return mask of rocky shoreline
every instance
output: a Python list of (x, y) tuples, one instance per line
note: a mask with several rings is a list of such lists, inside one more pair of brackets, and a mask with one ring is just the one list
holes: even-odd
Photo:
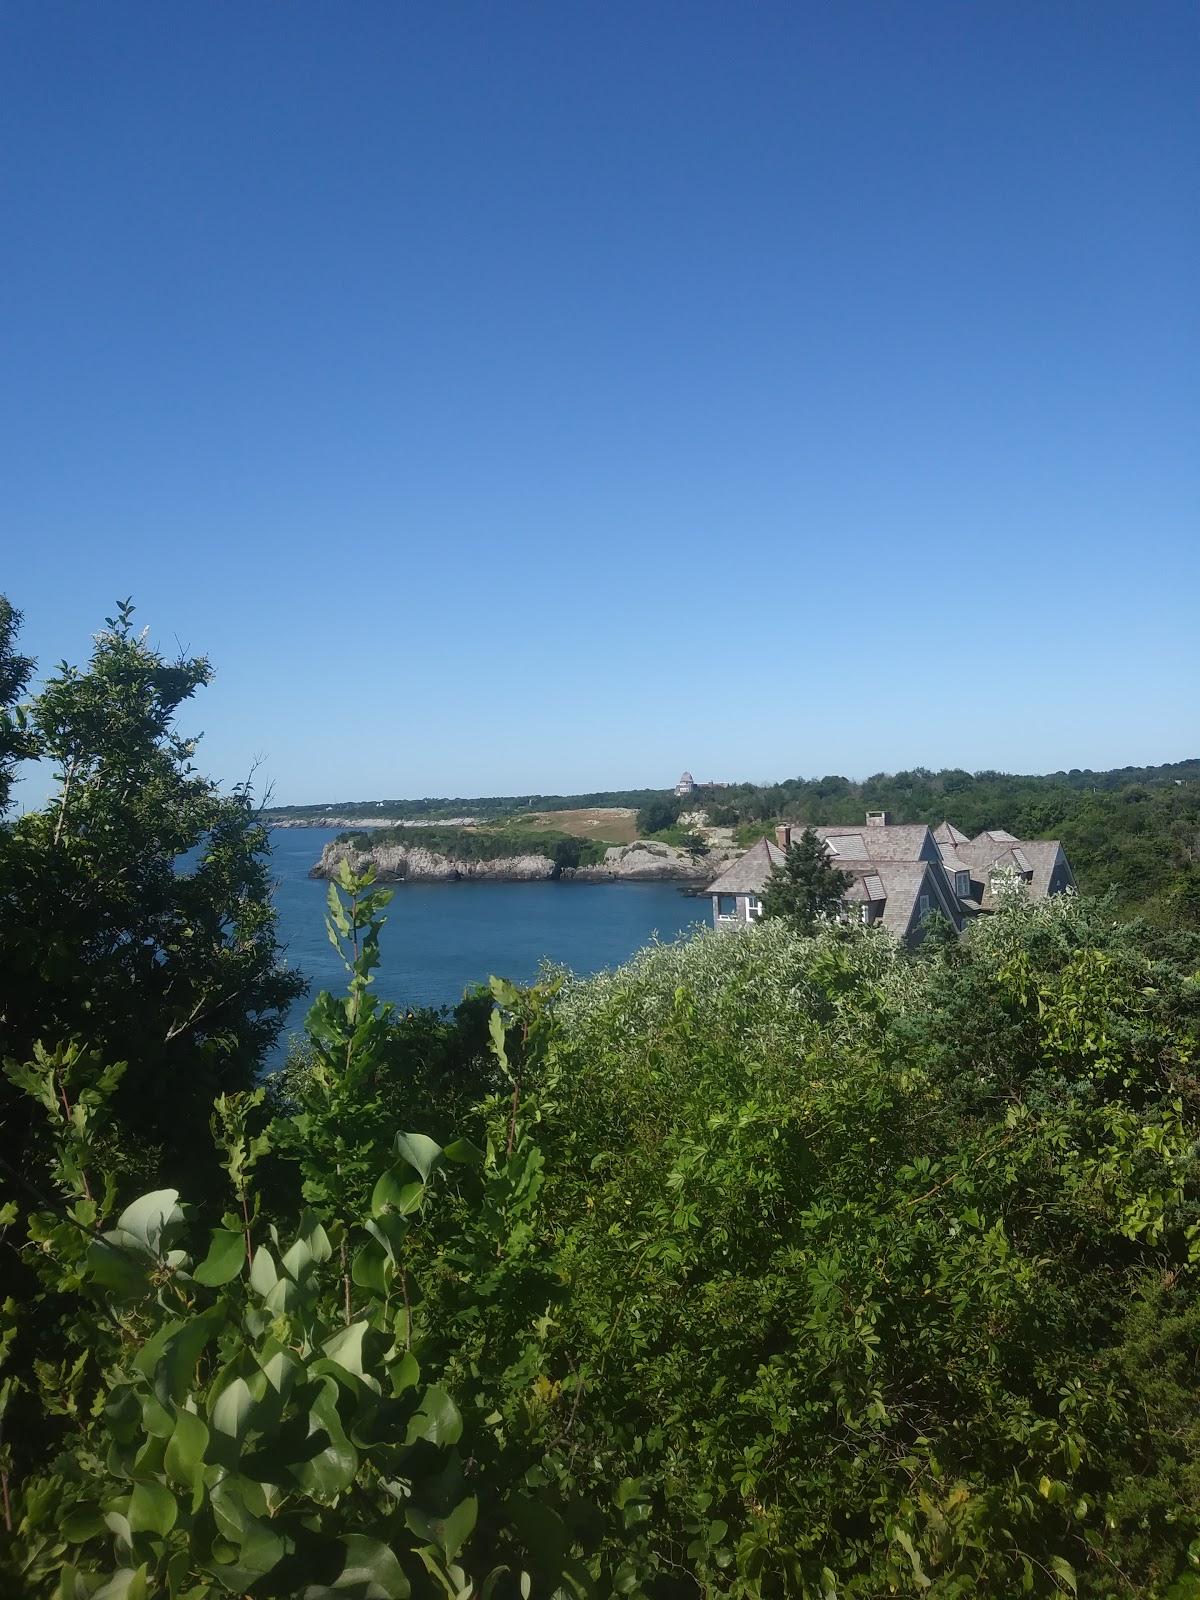
[(521, 882), (555, 881), (588, 883), (673, 882), (694, 888), (712, 882), (732, 857), (723, 851), (714, 851), (697, 861), (687, 852), (652, 839), (608, 848), (601, 864), (561, 869), (547, 854), (529, 853), (484, 860), (463, 860), (410, 844), (382, 844), (363, 849), (341, 839), (327, 844), (308, 876), (324, 880), (335, 877), (339, 863), (344, 860), (358, 873), (373, 865), (381, 883), (417, 882), (426, 883), (466, 881)]

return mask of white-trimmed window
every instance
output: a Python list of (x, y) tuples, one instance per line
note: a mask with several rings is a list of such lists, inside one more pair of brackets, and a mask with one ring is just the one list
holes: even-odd
[(955, 875), (955, 890), (957, 895), (961, 898), (965, 898), (969, 896), (970, 892), (970, 880), (969, 873), (964, 871), (958, 871)]
[(717, 917), (722, 918), (731, 918), (737, 916), (737, 897), (732, 894), (721, 894), (717, 897)]
[(762, 903), (761, 898), (757, 895), (752, 894), (747, 896), (747, 920), (759, 920), (762, 915)]

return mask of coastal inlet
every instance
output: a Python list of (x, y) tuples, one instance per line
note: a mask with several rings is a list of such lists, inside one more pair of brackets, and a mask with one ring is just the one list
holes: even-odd
[[(627, 877), (595, 882), (525, 878), (517, 881), (469, 876), (463, 879), (409, 880), (390, 904), (382, 937), (383, 965), (376, 978), (379, 995), (401, 1007), (455, 1005), (467, 986), (486, 981), (493, 972), (523, 983), (533, 980), (545, 961), (585, 975), (619, 964), (656, 937), (669, 942), (708, 922), (707, 902), (694, 898), (695, 881)], [(286, 946), (286, 960), (309, 978), (309, 996), (294, 1007), (273, 1061), (283, 1060), (288, 1033), (300, 1031), (307, 1006), (319, 989), (341, 992), (347, 976), (324, 931), (326, 885), (311, 876), (314, 847), (324, 853), (339, 831), (311, 827), (270, 831), (280, 941)]]

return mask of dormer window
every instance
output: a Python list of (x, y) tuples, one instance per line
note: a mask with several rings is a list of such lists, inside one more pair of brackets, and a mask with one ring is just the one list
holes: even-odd
[(955, 891), (958, 897), (965, 898), (969, 896), (970, 892), (970, 882), (969, 873), (964, 871), (957, 871), (955, 874)]

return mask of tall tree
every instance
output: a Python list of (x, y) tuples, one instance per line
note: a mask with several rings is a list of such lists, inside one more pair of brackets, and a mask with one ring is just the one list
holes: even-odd
[(810, 826), (788, 844), (783, 864), (775, 868), (766, 884), (763, 897), (763, 916), (786, 919), (801, 932), (811, 933), (820, 921), (835, 915), (853, 878), (834, 866), (825, 845)]
[(0, 814), (8, 807), (15, 764), (29, 752), (29, 743), (21, 715), (16, 710), (16, 704), (32, 673), (34, 666), (33, 660), (16, 652), (16, 639), (23, 615), (0, 593)]
[[(270, 895), (268, 835), (259, 822), (248, 784), (224, 794), (192, 764), (197, 742), (175, 730), (178, 708), (213, 677), (205, 657), (166, 659), (132, 626), (133, 606), (124, 601), (97, 637), (86, 671), (63, 664), (28, 707), (28, 726), (38, 757), (53, 764), (56, 787), (47, 805), (8, 824), (0, 864), (0, 969), (7, 977), (0, 1005), (0, 1056), (26, 1061), (38, 1040), (51, 1048), (74, 1039), (127, 1066), (117, 1099), (117, 1111), (144, 1168), (153, 1169), (160, 1152), (177, 1160), (198, 1144), (216, 1093), (250, 1085), (304, 980), (281, 964)], [(3, 1136), (9, 1160), (27, 1159), (20, 1118), (7, 1116)]]

